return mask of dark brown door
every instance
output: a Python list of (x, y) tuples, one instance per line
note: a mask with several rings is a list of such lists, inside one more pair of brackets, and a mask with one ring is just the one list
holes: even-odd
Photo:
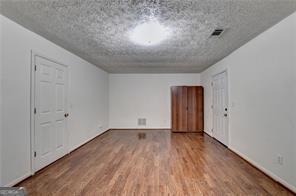
[(185, 87), (173, 87), (171, 88), (172, 96), (172, 129), (177, 132), (186, 132), (187, 130), (187, 88)]
[(186, 87), (184, 86), (177, 87), (171, 87), (172, 105), (172, 132), (196, 132), (203, 131), (203, 88), (199, 86)]
[(193, 87), (187, 87), (187, 103), (188, 107), (187, 114), (187, 127), (189, 132), (196, 132), (203, 131), (203, 88), (201, 87), (195, 86)]

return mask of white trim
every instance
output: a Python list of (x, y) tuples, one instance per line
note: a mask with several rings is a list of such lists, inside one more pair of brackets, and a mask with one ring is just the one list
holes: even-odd
[[(0, 186), (2, 186), (3, 175), (1, 174), (3, 173), (2, 170), (2, 144), (3, 137), (2, 120), (3, 116), (2, 114), (3, 110), (2, 106), (3, 104), (2, 100), (3, 94), (2, 96), (3, 90), (2, 92), (3, 76), (3, 68), (1, 68), (5, 65), (2, 65), (3, 53), (2, 48), (4, 47), (0, 46)], [(0, 39), (2, 39), (2, 31), (0, 31)], [(0, 23), (2, 23), (2, 17), (0, 17)], [(1, 43), (3, 41), (1, 40), (0, 40)]]
[[(8, 187), (15, 186), (17, 184), (29, 177), (33, 176), (35, 174), (30, 172), (25, 175), (12, 181), (8, 184), (5, 186)], [(70, 148), (72, 149), (68, 152), (70, 153), (79, 148), (83, 145), (90, 141), (91, 140), (101, 135), (107, 131), (111, 129), (108, 129), (104, 131), (85, 141), (85, 142), (80, 144), (73, 148)]]
[(79, 148), (90, 141), (106, 132), (109, 130), (112, 130), (110, 129), (106, 129), (106, 130), (99, 133), (83, 142), (79, 143), (81, 144), (76, 145), (70, 149), (69, 148), (69, 153), (70, 153)]
[[(261, 171), (274, 180), (278, 182), (293, 192), (296, 193), (296, 187), (292, 185), (291, 185), (287, 182), (270, 171), (266, 169), (261, 166), (256, 162), (247, 157), (237, 150), (230, 146), (229, 149), (235, 153), (239, 156), (247, 161), (247, 162), (255, 167)], [(30, 173), (27, 174), (17, 179), (6, 185), (8, 187), (13, 186), (17, 184), (23, 180), (33, 175)], [(83, 142), (70, 150), (70, 152), (72, 152), (88, 142), (97, 137), (101, 135), (111, 129), (108, 129), (87, 140), (83, 143)]]
[(34, 127), (35, 123), (34, 115), (35, 91), (35, 72), (34, 68), (35, 64), (34, 57), (36, 53), (31, 50), (31, 65), (30, 88), (30, 92), (31, 90), (30, 97), (30, 108), (31, 106), (30, 113), (30, 152), (30, 171), (31, 175), (34, 175), (34, 149), (35, 143), (34, 145), (35, 139), (34, 141), (35, 129)]
[(232, 147), (229, 147), (229, 149), (238, 155), (242, 158), (244, 159), (249, 163), (261, 171), (274, 180), (278, 182), (296, 194), (296, 187), (290, 184), (286, 181), (269, 170), (263, 167), (259, 164), (248, 157)]
[(209, 135), (209, 136), (213, 138), (213, 136), (212, 131), (210, 131), (204, 130), (205, 133)]
[(113, 127), (108, 129), (112, 129), (115, 130), (113, 129), (120, 130), (129, 130), (127, 129), (136, 130), (171, 130), (171, 128), (169, 127)]
[(14, 186), (20, 182), (33, 175), (30, 174), (32, 173), (30, 172), (26, 174), (21, 177), (18, 178), (12, 181), (5, 186), (6, 187), (10, 187)]

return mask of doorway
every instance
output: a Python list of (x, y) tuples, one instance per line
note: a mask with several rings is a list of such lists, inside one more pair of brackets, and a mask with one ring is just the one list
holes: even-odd
[(68, 111), (68, 67), (46, 58), (32, 53), (32, 132), (32, 171), (33, 173), (39, 170), (67, 154), (68, 152), (68, 141), (67, 118), (69, 116)]
[(229, 117), (228, 96), (228, 78), (227, 71), (218, 74), (214, 76), (213, 77), (212, 81), (213, 97), (213, 137), (225, 145), (228, 146), (229, 140), (228, 125), (229, 121)]

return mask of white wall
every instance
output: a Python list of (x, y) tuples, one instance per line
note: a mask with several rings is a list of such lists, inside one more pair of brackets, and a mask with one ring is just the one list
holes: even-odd
[[(2, 180), (2, 185), (8, 185), (13, 184), (30, 174), (30, 62), (30, 54), (31, 50), (43, 54), (64, 64), (70, 66), (69, 108), (70, 117), (68, 123), (68, 128), (70, 135), (70, 149), (73, 149), (98, 134), (108, 129), (108, 94), (108, 74), (98, 68), (54, 44), (37, 35), (6, 18), (0, 15), (1, 36), (1, 45), (3, 48), (1, 62), (1, 66), (3, 73), (3, 80), (1, 80), (2, 89), (1, 94), (3, 105), (1, 111), (3, 112), (1, 128), (3, 132), (1, 136), (3, 142), (1, 147), (2, 157), (2, 172), (1, 176)], [(99, 131), (99, 126), (103, 127)]]
[[(228, 69), (229, 81), (230, 115), (230, 142), (229, 147), (268, 173), (296, 191), (296, 82), (296, 14), (294, 14), (262, 34), (239, 49), (201, 74), (201, 80), (205, 90), (205, 129), (211, 135), (212, 121), (211, 101), (212, 99), (211, 80), (212, 76), (225, 69)], [(284, 165), (278, 164), (276, 160), (278, 155), (284, 156)]]
[(292, 27), (293, 27), (292, 34), (293, 32), (294, 36), (291, 41), (292, 41), (293, 47), (292, 51), (294, 51), (294, 56), (292, 70), (291, 74), (293, 77), (292, 85), (290, 85), (292, 91), (292, 95), (291, 99), (295, 99), (292, 102), (291, 108), (292, 112), (292, 116), (290, 119), (290, 124), (292, 128), (292, 135), (290, 136), (292, 139), (293, 145), (291, 146), (293, 153), (294, 157), (293, 155), (294, 161), (293, 159), (294, 168), (291, 172), (293, 176), (293, 178), (292, 178), (294, 182), (293, 184), (295, 193), (296, 191), (296, 100), (295, 102), (296, 98), (296, 13), (289, 18), (290, 19)]
[(2, 82), (2, 59), (3, 61), (2, 54), (3, 49), (2, 38), (2, 17), (0, 17), (0, 185), (2, 185), (2, 154), (2, 138), (3, 140), (2, 133)]
[(200, 85), (200, 74), (110, 74), (109, 79), (110, 92), (109, 111), (110, 111), (109, 124), (110, 128), (138, 128), (137, 121), (138, 118), (147, 118), (147, 126), (143, 128), (171, 128), (171, 116), (170, 109), (171, 111), (170, 88), (171, 86), (190, 85)]

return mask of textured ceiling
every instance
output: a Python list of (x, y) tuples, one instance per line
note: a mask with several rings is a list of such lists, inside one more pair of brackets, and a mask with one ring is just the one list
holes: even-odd
[[(296, 10), (296, 0), (0, 0), (2, 14), (83, 58), (109, 72), (116, 73), (172, 73), (176, 72), (185, 73), (199, 72), (214, 64), (248, 41), (286, 17)], [(155, 46), (140, 46), (131, 42), (129, 38), (129, 32), (138, 25), (148, 20), (152, 16), (156, 17), (160, 23), (172, 30), (170, 38)], [(212, 31), (219, 26), (228, 29), (221, 38), (209, 38)]]

